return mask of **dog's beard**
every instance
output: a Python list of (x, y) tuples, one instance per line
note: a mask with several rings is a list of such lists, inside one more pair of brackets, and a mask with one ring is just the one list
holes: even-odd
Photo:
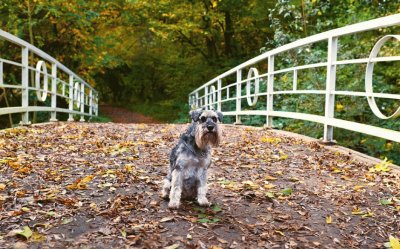
[(209, 132), (208, 129), (204, 128), (200, 125), (196, 125), (195, 139), (196, 145), (202, 150), (206, 150), (209, 146), (216, 147), (219, 145), (221, 138), (221, 132), (218, 126), (216, 126), (212, 132)]

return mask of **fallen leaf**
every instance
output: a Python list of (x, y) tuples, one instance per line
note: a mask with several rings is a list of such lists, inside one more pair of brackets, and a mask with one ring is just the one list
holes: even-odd
[(326, 216), (326, 222), (327, 224), (331, 224), (332, 222), (332, 218), (329, 214), (329, 216)]
[(275, 193), (270, 192), (266, 192), (266, 196), (269, 198), (271, 198), (271, 199), (275, 197), (274, 194)]
[(164, 222), (168, 222), (169, 221), (174, 220), (175, 217), (173, 216), (169, 216), (171, 217), (165, 217), (160, 220), (160, 223)]
[(390, 205), (394, 204), (392, 200), (390, 199), (380, 199), (380, 204), (383, 205)]
[(293, 192), (294, 191), (290, 188), (286, 188), (281, 191), (283, 195), (288, 196), (292, 194)]
[(358, 185), (353, 188), (355, 191), (359, 191), (364, 188), (364, 186)]
[(180, 245), (178, 244), (174, 244), (166, 247), (163, 248), (166, 249), (175, 249), (179, 248)]
[(389, 239), (389, 243), (391, 247), (391, 249), (400, 249), (400, 243), (399, 239), (392, 236), (390, 236)]
[(21, 231), (16, 232), (17, 235), (20, 235), (26, 238), (27, 239), (29, 239), (32, 235), (32, 231), (28, 226), (24, 226)]

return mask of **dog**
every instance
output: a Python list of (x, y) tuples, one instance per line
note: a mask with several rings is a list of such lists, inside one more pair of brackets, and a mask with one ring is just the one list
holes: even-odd
[(181, 199), (192, 199), (197, 198), (197, 201), (200, 206), (211, 206), (206, 196), (207, 192), (207, 170), (211, 164), (211, 147), (217, 147), (220, 143), (222, 134), (219, 123), (223, 121), (223, 115), (220, 111), (206, 110), (204, 108), (194, 110), (190, 112), (192, 122), (188, 129), (181, 136), (177, 145), (172, 150), (170, 156), (170, 165), (168, 174), (164, 180), (164, 184), (161, 193), (163, 198), (169, 198), (169, 202), (168, 207), (172, 209), (179, 208)]

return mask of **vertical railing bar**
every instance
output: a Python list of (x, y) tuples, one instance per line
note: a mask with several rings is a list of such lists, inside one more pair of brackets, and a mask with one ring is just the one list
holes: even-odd
[[(29, 104), (29, 53), (29, 49), (26, 47), (22, 47), (21, 63), (22, 65), (22, 79), (21, 77), (22, 83), (22, 93), (21, 97), (22, 99), (21, 103), (23, 108), (28, 108)], [(22, 119), (20, 124), (25, 125), (30, 124), (29, 119), (29, 113), (30, 112), (26, 111), (22, 114)]]
[(92, 116), (93, 100), (93, 89), (90, 89), (89, 96), (89, 115)]
[[(74, 92), (74, 79), (73, 75), (69, 75), (69, 111), (73, 112), (74, 98), (73, 96)], [(71, 113), (69, 113), (69, 117), (67, 121), (71, 122), (74, 121), (73, 114)]]
[(269, 114), (268, 113), (272, 111), (273, 111), (273, 95), (274, 75), (274, 55), (270, 55), (268, 58), (268, 69), (267, 88), (267, 108), (266, 125), (267, 127), (272, 128), (273, 126), (273, 117)]
[(293, 72), (293, 91), (297, 91), (297, 76), (298, 70), (295, 69)]
[(51, 112), (51, 115), (50, 122), (53, 122), (58, 121), (56, 117), (56, 113), (55, 109), (57, 108), (57, 102), (56, 104), (57, 98), (57, 64), (53, 63), (52, 64), (52, 75), (51, 73), (52, 79), (51, 103), (51, 107), (55, 110)]
[(0, 61), (0, 85), (4, 85), (3, 72), (3, 61)]
[(236, 122), (233, 124), (237, 125), (241, 124), (241, 118), (239, 114), (237, 113), (241, 111), (241, 89), (242, 73), (242, 69), (238, 69), (236, 73), (236, 113), (237, 111), (236, 118)]
[(222, 107), (222, 102), (221, 104), (222, 98), (222, 89), (221, 91), (222, 84), (222, 80), (220, 79), (218, 79), (217, 86), (218, 91), (217, 110), (220, 111), (221, 111)]
[(195, 94), (196, 103), (195, 104), (195, 108), (201, 107), (200, 106), (199, 92), (197, 91)]
[(328, 125), (329, 119), (334, 117), (335, 94), (334, 93), (335, 89), (336, 77), (336, 71), (337, 49), (338, 37), (330, 37), (328, 40), (328, 45), (327, 68), (326, 83), (325, 106), (325, 116), (324, 131), (324, 135), (323, 142), (333, 142), (333, 126)]
[(85, 122), (85, 119), (83, 114), (85, 113), (85, 96), (84, 96), (85, 94), (84, 89), (85, 91), (85, 87), (84, 83), (81, 82), (80, 85), (81, 85), (79, 98), (81, 102), (80, 105), (80, 109), (82, 116), (81, 114), (80, 122)]
[(208, 87), (207, 85), (204, 89), (205, 93), (204, 94), (204, 106), (207, 110), (210, 109), (208, 105)]

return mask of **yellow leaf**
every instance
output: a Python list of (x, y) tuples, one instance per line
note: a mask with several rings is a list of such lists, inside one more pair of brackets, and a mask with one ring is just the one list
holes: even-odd
[(374, 217), (374, 213), (372, 212), (368, 212), (364, 214), (361, 216), (364, 218), (370, 217)]
[(284, 160), (288, 158), (288, 155), (282, 154), (279, 158), (280, 160)]
[(271, 181), (277, 180), (277, 178), (272, 176), (266, 175), (265, 178), (266, 180)]
[(286, 236), (285, 235), (282, 231), (276, 230), (274, 231), (282, 236)]
[(390, 166), (392, 165), (392, 161), (388, 161), (386, 157), (385, 158), (385, 159), (379, 163), (375, 165), (375, 167), (369, 169), (369, 172), (373, 173), (377, 172), (375, 173), (383, 172), (387, 172), (391, 170)]
[(329, 216), (326, 216), (326, 222), (327, 224), (331, 224), (332, 222), (332, 218), (329, 214)]
[(0, 191), (4, 190), (6, 187), (6, 185), (2, 183), (0, 183)]
[(340, 104), (339, 102), (336, 106), (336, 110), (339, 112), (343, 110), (344, 109), (344, 105)]
[(352, 211), (352, 214), (355, 215), (362, 215), (366, 213), (359, 208), (358, 207), (354, 207)]
[(93, 175), (89, 175), (87, 176), (80, 181), (80, 183), (87, 183), (91, 181), (93, 181), (91, 180), (95, 177)]
[(353, 188), (355, 191), (359, 191), (364, 188), (364, 186), (358, 185)]
[(281, 142), (281, 139), (277, 138), (270, 138), (265, 136), (261, 138), (261, 142), (266, 143), (266, 142), (268, 143), (275, 144), (275, 145)]
[(128, 164), (124, 166), (126, 167), (125, 168), (126, 172), (131, 173), (133, 169), (132, 165)]
[(266, 189), (270, 189), (275, 188), (275, 185), (271, 184), (265, 184), (264, 187)]
[(33, 232), (31, 238), (32, 241), (37, 242), (42, 242), (46, 240), (46, 239), (45, 235), (37, 232)]
[(256, 184), (251, 181), (243, 181), (242, 184), (244, 184), (245, 187), (253, 189), (256, 189), (260, 186)]
[(392, 236), (390, 236), (389, 239), (389, 243), (392, 249), (400, 249), (400, 244), (399, 239)]

